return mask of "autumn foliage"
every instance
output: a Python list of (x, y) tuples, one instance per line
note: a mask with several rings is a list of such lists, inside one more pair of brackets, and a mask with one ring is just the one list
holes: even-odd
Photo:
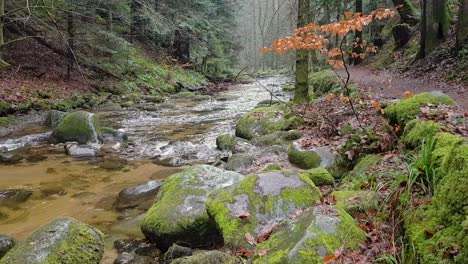
[[(349, 12), (345, 12), (345, 19), (340, 21), (324, 25), (310, 24), (297, 29), (293, 32), (294, 36), (290, 36), (283, 39), (278, 39), (273, 42), (273, 47), (269, 47), (261, 48), (260, 52), (275, 52), (279, 55), (291, 50), (320, 50), (328, 59), (328, 61), (333, 67), (340, 68), (344, 66), (344, 55), (342, 47), (330, 48), (330, 37), (337, 36), (343, 38), (352, 32), (361, 31), (374, 20), (380, 20), (395, 16), (396, 12), (389, 9), (380, 8), (367, 15), (363, 15), (360, 13), (352, 14)], [(362, 49), (371, 52), (376, 52), (376, 47), (367, 48), (367, 42), (363, 41), (357, 40), (354, 45), (361, 45)], [(359, 57), (364, 60), (365, 56), (364, 52), (359, 54), (354, 53), (350, 55), (354, 58)]]

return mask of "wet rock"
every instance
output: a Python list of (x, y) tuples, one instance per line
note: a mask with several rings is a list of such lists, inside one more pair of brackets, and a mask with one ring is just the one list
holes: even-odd
[(232, 150), (237, 143), (237, 139), (235, 136), (224, 134), (226, 135), (220, 135), (216, 140), (216, 144), (218, 149), (221, 150), (229, 151)]
[(25, 202), (26, 201), (30, 198), (33, 192), (31, 190), (19, 189), (9, 189), (5, 190), (0, 190), (0, 205), (13, 205)]
[(15, 244), (15, 240), (11, 237), (4, 235), (0, 235), (0, 259), (12, 248), (13, 248)]
[(51, 137), (51, 142), (55, 143), (78, 142), (79, 144), (96, 143), (101, 140), (101, 130), (98, 119), (94, 114), (88, 112), (82, 111), (78, 111), (71, 113), (67, 114), (61, 122), (57, 126), (54, 130)]
[(99, 264), (103, 256), (104, 248), (103, 236), (99, 231), (72, 218), (59, 218), (52, 221), (32, 234), (30, 237), (20, 242), (1, 259), (0, 263), (28, 264), (41, 263), (65, 263), (70, 264), (74, 263), (87, 264)]
[(180, 173), (170, 176), (165, 182), (158, 195), (156, 203), (149, 209), (144, 220), (141, 225), (142, 231), (148, 240), (156, 243), (164, 252), (174, 243), (185, 245), (190, 245), (191, 248), (202, 246), (206, 247), (216, 245), (222, 241), (219, 233), (214, 222), (208, 216), (206, 209), (206, 200), (209, 194), (214, 191), (232, 185), (245, 177), (243, 175), (233, 172), (223, 170), (212, 166), (204, 165), (190, 168)]
[(265, 263), (289, 263), (293, 264), (312, 263), (323, 263), (323, 260), (326, 256), (333, 255), (336, 250), (341, 247), (352, 249), (357, 249), (362, 242), (366, 239), (364, 232), (357, 226), (353, 218), (345, 212), (341, 210), (330, 208), (318, 207), (309, 209), (303, 212), (303, 214), (294, 219), (287, 221), (284, 226), (278, 228), (272, 236), (268, 240), (260, 244), (257, 249), (267, 252), (264, 256), (255, 256), (252, 262), (256, 264)]
[(238, 154), (234, 154), (229, 158), (227, 164), (226, 162), (225, 169), (228, 170), (233, 171), (241, 173), (246, 172), (248, 168), (252, 165), (256, 157), (252, 154), (244, 153), (240, 153)]
[(114, 263), (145, 264), (155, 263), (159, 263), (157, 260), (161, 254), (160, 250), (156, 246), (155, 244), (150, 244), (145, 241), (126, 239), (122, 240), (116, 240), (114, 243), (114, 247), (119, 254), (118, 258), (116, 259)]
[(123, 142), (127, 142), (128, 140), (128, 134), (123, 130), (119, 130), (111, 128), (105, 127), (104, 127), (101, 129), (103, 141), (105, 143)]
[(288, 121), (285, 118), (285, 113), (281, 106), (272, 106), (270, 107), (263, 107), (255, 109), (250, 112), (246, 115), (240, 119), (236, 127), (236, 136), (249, 140), (259, 136), (271, 134), (275, 132), (280, 131), (287, 128), (289, 125)]
[(51, 110), (48, 114), (46, 120), (46, 122), (49, 128), (55, 129), (58, 125), (65, 117), (68, 114), (65, 112), (55, 110)]
[(192, 255), (192, 249), (190, 248), (181, 246), (174, 243), (163, 256), (163, 261), (166, 263), (172, 263), (173, 260), (183, 257), (190, 256)]
[(103, 145), (100, 149), (100, 153), (103, 153), (104, 155), (109, 154), (115, 154), (119, 152), (122, 148), (122, 144), (118, 142), (116, 143), (107, 143)]
[(158, 181), (150, 181), (146, 183), (141, 185), (140, 185), (124, 189), (119, 192), (117, 200), (115, 205), (116, 209), (120, 210), (128, 208), (132, 208), (137, 207), (144, 209), (148, 209), (154, 201), (155, 198), (162, 185), (162, 183)]
[(291, 144), (288, 149), (288, 157), (290, 162), (298, 167), (302, 169), (310, 169), (319, 167), (321, 163), (321, 159), (319, 155), (316, 152), (307, 150), (303, 150), (297, 145), (299, 144)]
[(128, 162), (128, 161), (122, 158), (118, 157), (107, 157), (97, 161), (97, 164), (96, 164), (99, 168), (111, 171), (117, 171), (121, 170), (127, 166)]
[(12, 152), (0, 153), (0, 164), (4, 164), (11, 165), (16, 164), (20, 162), (24, 159), (24, 156), (15, 151), (10, 151)]
[(168, 157), (166, 158), (157, 158), (152, 162), (155, 164), (168, 167), (180, 167), (186, 165), (186, 161), (178, 157)]
[(72, 143), (65, 145), (65, 148), (67, 155), (74, 157), (81, 158), (88, 158), (95, 157), (97, 154), (97, 149), (91, 146), (83, 145), (79, 145), (75, 143)]
[(239, 138), (237, 139), (237, 143), (232, 149), (232, 153), (236, 154), (239, 153), (249, 153), (254, 151), (255, 150), (255, 146), (252, 145), (249, 141), (244, 139)]
[(302, 135), (299, 131), (295, 130), (291, 130), (289, 131), (278, 131), (274, 133), (258, 137), (253, 139), (252, 143), (258, 146), (262, 146), (281, 145), (286, 144), (291, 141), (299, 139)]
[(229, 247), (238, 248), (242, 247), (247, 248), (252, 247), (247, 242), (245, 238), (245, 234), (249, 233), (256, 237), (269, 232), (278, 225), (287, 220), (298, 211), (311, 206), (319, 199), (321, 195), (319, 189), (307, 178), (295, 172), (281, 171), (273, 171), (249, 175), (241, 181), (234, 185), (212, 193), (207, 200), (207, 209), (208, 213), (215, 221), (223, 236), (225, 245)]
[(179, 258), (173, 261), (171, 264), (211, 264), (230, 263), (231, 256), (223, 252), (214, 250), (212, 251), (202, 251), (194, 253), (194, 255), (186, 257)]

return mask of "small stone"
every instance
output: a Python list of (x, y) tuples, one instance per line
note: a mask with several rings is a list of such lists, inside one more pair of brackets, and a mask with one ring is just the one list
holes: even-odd
[(165, 262), (170, 263), (175, 259), (187, 256), (191, 256), (192, 254), (192, 249), (187, 247), (180, 246), (174, 243), (168, 250), (164, 255), (163, 258)]

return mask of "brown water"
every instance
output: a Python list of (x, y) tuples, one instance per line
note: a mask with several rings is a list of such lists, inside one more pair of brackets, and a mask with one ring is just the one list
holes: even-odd
[[(53, 219), (62, 216), (69, 216), (96, 227), (106, 234), (106, 251), (103, 263), (113, 263), (115, 256), (112, 246), (114, 240), (126, 238), (142, 238), (138, 222), (144, 213), (135, 209), (123, 213), (113, 210), (113, 205), (119, 192), (124, 188), (141, 184), (150, 180), (163, 179), (184, 169), (159, 166), (149, 160), (155, 157), (181, 157), (188, 162), (205, 163), (210, 161), (223, 154), (215, 148), (216, 137), (223, 133), (233, 133), (236, 120), (244, 113), (252, 109), (260, 101), (271, 97), (259, 84), (240, 85), (221, 95), (219, 101), (215, 98), (195, 102), (188, 99), (175, 99), (152, 111), (133, 109), (117, 111), (97, 111), (96, 113), (106, 126), (125, 129), (129, 136), (129, 147), (118, 154), (128, 160), (128, 164), (122, 171), (109, 171), (98, 167), (93, 162), (76, 160), (65, 155), (62, 147), (41, 143), (50, 134), (40, 126), (22, 130), (0, 140), (0, 147), (15, 149), (27, 143), (33, 145), (32, 154), (48, 156), (46, 160), (34, 163), (24, 161), (14, 165), (0, 165), (0, 189), (24, 188), (33, 190), (33, 196), (26, 202), (18, 205), (14, 208), (0, 207), (0, 234), (6, 234), (21, 240)], [(271, 78), (264, 81), (262, 85), (284, 83), (287, 79)]]

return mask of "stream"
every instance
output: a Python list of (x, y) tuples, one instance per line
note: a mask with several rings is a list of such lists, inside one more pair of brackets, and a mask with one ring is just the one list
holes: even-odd
[(188, 165), (197, 164), (210, 164), (229, 154), (216, 149), (216, 138), (221, 134), (233, 134), (236, 122), (241, 116), (255, 107), (259, 102), (270, 99), (270, 94), (265, 88), (276, 93), (279, 99), (286, 101), (290, 98), (281, 91), (281, 87), (289, 80), (285, 77), (269, 77), (250, 84), (233, 85), (228, 91), (219, 93), (212, 97), (202, 96), (191, 97), (175, 96), (160, 104), (146, 104), (133, 108), (108, 111), (104, 110), (91, 111), (99, 117), (104, 126), (116, 128), (128, 134), (128, 146), (119, 150), (118, 155), (128, 164), (121, 170), (107, 170), (102, 168), (93, 160), (75, 159), (66, 155), (63, 145), (51, 145), (46, 142), (51, 133), (45, 125), (38, 122), (8, 133), (0, 134), (0, 152), (23, 148), (28, 155), (25, 160), (13, 165), (0, 165), (0, 190), (9, 189), (32, 189), (32, 197), (25, 202), (14, 206), (0, 205), (0, 233), (23, 239), (37, 229), (56, 217), (69, 216), (96, 227), (106, 234), (106, 252), (102, 263), (112, 263), (115, 258), (112, 246), (114, 240), (128, 238), (137, 239), (143, 237), (139, 229), (139, 223), (144, 211), (133, 209), (120, 212), (113, 209), (113, 205), (120, 190), (154, 180), (162, 180), (170, 175), (178, 172)]

